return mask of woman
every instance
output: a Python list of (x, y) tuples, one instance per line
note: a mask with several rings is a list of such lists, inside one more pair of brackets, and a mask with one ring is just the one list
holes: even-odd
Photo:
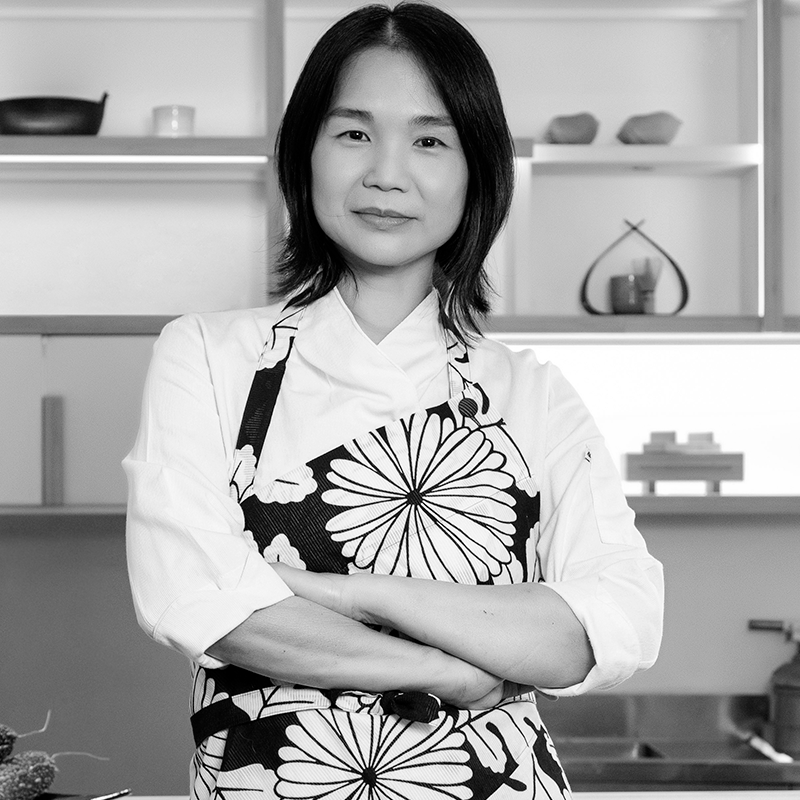
[(278, 282), (283, 302), (266, 308), (186, 316), (168, 325), (157, 343), (147, 381), (140, 434), (125, 464), (130, 484), (128, 531), (130, 573), (139, 621), (150, 636), (187, 654), (195, 665), (192, 725), (197, 747), (192, 774), (192, 796), (360, 797), (435, 798), (566, 796), (569, 789), (537, 710), (532, 687), (555, 696), (611, 686), (654, 661), (661, 638), (661, 567), (646, 551), (603, 442), (582, 402), (554, 368), (480, 337), (478, 321), (488, 309), (484, 260), (507, 215), (513, 184), (513, 148), (491, 68), (470, 34), (447, 14), (425, 5), (402, 3), (393, 10), (374, 5), (352, 12), (325, 34), (311, 54), (290, 100), (278, 139), (278, 170), (290, 220)]

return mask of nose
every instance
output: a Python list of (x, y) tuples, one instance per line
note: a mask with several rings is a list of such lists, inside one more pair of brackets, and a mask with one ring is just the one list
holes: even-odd
[(370, 158), (365, 170), (363, 180), (364, 186), (368, 188), (376, 188), (382, 191), (407, 191), (409, 187), (408, 160), (402, 148), (393, 143), (382, 143), (371, 149)]

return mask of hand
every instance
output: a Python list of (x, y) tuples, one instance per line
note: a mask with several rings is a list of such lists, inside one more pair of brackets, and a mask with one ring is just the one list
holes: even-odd
[(481, 709), (493, 706), (502, 701), (504, 680), (478, 667), (435, 648), (429, 648), (427, 664), (434, 665), (425, 671), (432, 676), (428, 685), (422, 687), (422, 691), (427, 691), (438, 697), (445, 703), (461, 709)]
[(479, 710), (494, 707), (504, 698), (503, 681), (499, 681), (490, 691), (481, 697), (467, 702), (462, 707), (470, 710)]

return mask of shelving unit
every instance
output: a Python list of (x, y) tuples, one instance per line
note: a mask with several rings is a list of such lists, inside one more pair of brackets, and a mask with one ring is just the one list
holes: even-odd
[[(601, 337), (744, 335), (754, 337), (800, 331), (800, 292), (782, 268), (785, 234), (782, 230), (781, 38), (789, 52), (800, 40), (800, 25), (787, 24), (780, 0), (453, 0), (446, 5), (474, 31), (495, 66), (516, 145), (520, 183), (509, 227), (497, 251), (496, 281), (503, 299), (489, 327), (498, 333)], [(110, 91), (104, 124), (98, 137), (0, 137), (0, 268), (9, 276), (0, 295), (0, 341), (12, 366), (48, 349), (77, 366), (113, 344), (144, 362), (151, 341), (168, 321), (184, 311), (262, 304), (267, 293), (271, 243), (284, 222), (269, 158), (285, 96), (318, 34), (350, 7), (313, 0), (174, 0), (168, 7), (139, 0), (88, 0), (84, 3), (30, 0), (12, 7), (1, 5), (0, 96), (46, 93), (91, 97)], [(645, 229), (686, 268), (691, 304), (679, 315), (589, 316), (578, 307), (578, 288), (593, 258), (618, 235), (624, 218), (648, 220)], [(685, 120), (675, 142), (667, 146), (621, 145), (613, 135), (628, 115), (664, 109)], [(153, 104), (182, 102), (198, 107), (196, 138), (168, 139), (148, 136), (147, 117)], [(596, 142), (583, 146), (542, 144), (544, 128), (554, 114), (594, 112), (602, 122)], [(52, 78), (31, 54), (44, 48), (64, 75)], [(101, 452), (106, 442), (79, 458), (117, 466), (119, 459)], [(16, 279), (35, 300), (18, 305), (11, 300)], [(103, 369), (131, 369), (109, 352)], [(42, 357), (43, 385), (56, 360)], [(240, 283), (248, 285), (238, 296), (225, 291)], [(78, 430), (69, 404), (67, 427)], [(130, 395), (133, 377), (118, 382)], [(14, 468), (37, 472), (31, 460)]]
[[(0, 297), (0, 333), (156, 334), (165, 321), (187, 311), (263, 303), (269, 264), (283, 219), (269, 157), (283, 106), (283, 1), (242, 0), (222, 5), (205, 0), (177, 0), (165, 7), (135, 0), (106, 0), (75, 4), (35, 0), (11, 7), (0, 6), (0, 34), (8, 45), (0, 55), (0, 97), (45, 94), (92, 97), (101, 84), (110, 92), (99, 136), (0, 136), (0, 260), (13, 277)], [(175, 139), (151, 136), (150, 109), (171, 101), (196, 106), (196, 136)]]
[[(502, 299), (492, 329), (499, 331), (560, 332), (709, 333), (789, 330), (780, 283), (781, 259), (773, 244), (780, 233), (781, 200), (775, 188), (780, 171), (780, 144), (773, 134), (781, 112), (774, 99), (780, 83), (780, 54), (773, 45), (782, 25), (778, 0), (744, 0), (740, 2), (572, 2), (565, 4), (536, 0), (504, 3), (501, 23), (465, 0), (458, 7), (487, 47), (498, 72), (516, 142), (520, 168), (518, 199), (508, 234), (498, 250), (493, 278)], [(579, 287), (593, 259), (624, 230), (623, 219), (647, 220), (647, 232), (677, 259), (691, 287), (688, 307), (676, 317), (619, 318), (587, 316), (578, 302)], [(613, 135), (631, 114), (670, 110), (685, 122), (673, 143), (665, 146), (620, 144)], [(591, 111), (601, 124), (597, 139), (590, 145), (543, 145), (543, 132), (553, 115)], [(631, 270), (628, 254), (593, 274), (594, 307), (610, 308), (604, 291), (608, 277)], [(657, 311), (667, 313), (676, 307), (674, 281), (663, 301)]]
[[(778, 0), (754, 0), (674, 2), (670, 0), (553, 3), (548, 0), (507, 0), (499, 5), (473, 0), (457, 0), (451, 7), (473, 29), (494, 62), (515, 135), (522, 190), (498, 269), (502, 301), (492, 325), (498, 331), (714, 332), (800, 329), (800, 317), (785, 315), (780, 254), (773, 243), (780, 234), (780, 200), (769, 187), (780, 173), (780, 143), (772, 134), (781, 117), (773, 99), (781, 84), (775, 52), (784, 20)], [(0, 137), (0, 182), (11, 183), (155, 184), (212, 182), (261, 186), (268, 243), (281, 224), (280, 207), (267, 158), (282, 108), (285, 85), (290, 85), (305, 50), (322, 29), (345, 10), (298, 0), (245, 0), (224, 10), (202, 0), (179, 0), (172, 9), (150, 9), (135, 0), (110, 0), (80, 9), (39, 0), (26, 8), (0, 10), (0, 24), (35, 25), (50, 17), (82, 23), (105, 13), (120, 32), (127, 25), (182, 25), (187, 20), (244, 20), (263, 49), (265, 72), (254, 85), (262, 85), (266, 135), (215, 136), (173, 140), (142, 136), (54, 137)], [(674, 240), (691, 286), (690, 304), (680, 316), (633, 319), (589, 318), (576, 304), (577, 288), (591, 257), (618, 234), (606, 203), (596, 199), (597, 214), (572, 220), (563, 212), (560, 231), (539, 211), (553, 199), (567, 212), (574, 206), (569, 191), (620, 198), (619, 181), (638, 181), (650, 233), (669, 249)], [(193, 307), (161, 309), (155, 305), (138, 313), (70, 310), (69, 321), (46, 313), (0, 314), (0, 333), (82, 331), (93, 334), (135, 331), (155, 334), (164, 321)], [(668, 146), (619, 144), (607, 129), (620, 109), (645, 111), (644, 103), (668, 105), (685, 95), (686, 134)], [(540, 133), (548, 115), (577, 110), (578, 102), (597, 107), (602, 135), (591, 145), (542, 145)], [(703, 231), (695, 222), (721, 195), (729, 198)], [(585, 247), (577, 251), (571, 225), (583, 228)], [(554, 51), (560, 54), (557, 83), (548, 64)], [(659, 185), (675, 192), (658, 206)], [(267, 246), (263, 258), (265, 289), (271, 249)], [(553, 289), (537, 306), (542, 284)], [(722, 63), (709, 67), (708, 53)], [(720, 113), (701, 110), (715, 103)], [(675, 64), (661, 63), (668, 52)], [(569, 189), (578, 180), (585, 188)], [(646, 88), (651, 77), (657, 89)]]

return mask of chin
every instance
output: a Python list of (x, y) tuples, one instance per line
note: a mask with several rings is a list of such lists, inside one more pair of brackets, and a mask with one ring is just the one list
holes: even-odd
[(401, 253), (379, 249), (367, 251), (342, 250), (346, 260), (356, 274), (361, 268), (373, 272), (398, 271), (406, 269), (432, 268), (435, 255), (435, 251), (430, 255), (426, 253)]

